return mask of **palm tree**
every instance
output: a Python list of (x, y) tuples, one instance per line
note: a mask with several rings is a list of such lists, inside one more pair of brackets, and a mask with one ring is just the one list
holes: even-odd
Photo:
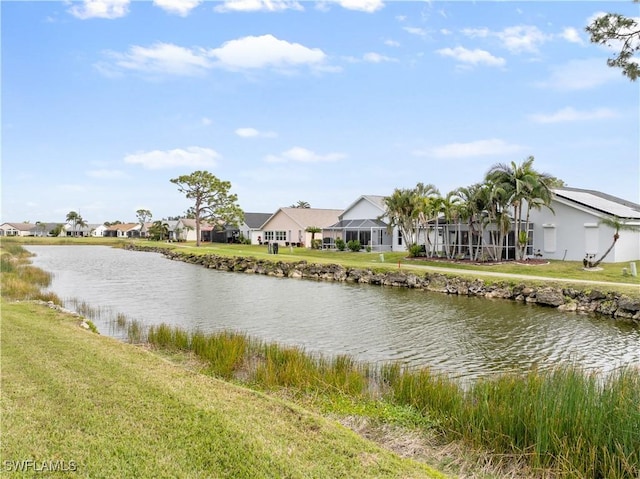
[(77, 236), (77, 232), (76, 230), (77, 226), (86, 227), (87, 223), (83, 219), (80, 214), (74, 211), (70, 211), (66, 217), (66, 221), (72, 224), (72, 229), (73, 233), (72, 236)]
[(619, 234), (621, 230), (632, 231), (636, 231), (640, 229), (640, 227), (636, 225), (632, 225), (626, 224), (624, 220), (616, 216), (608, 218), (603, 218), (599, 223), (610, 227), (614, 229), (613, 242), (600, 258), (594, 262), (589, 264), (585, 259), (586, 266), (593, 267), (597, 267), (603, 260), (613, 249), (620, 236)]
[(310, 208), (310, 204), (308, 202), (301, 200), (300, 200), (295, 204), (293, 204), (289, 207), (294, 208)]
[[(450, 227), (453, 222), (458, 223), (458, 232), (457, 237), (459, 238), (459, 208), (460, 199), (455, 191), (451, 191), (444, 196), (441, 200), (441, 212), (443, 213), (446, 224), (446, 232), (444, 236), (444, 245), (448, 259), (451, 259), (455, 252), (455, 245), (451, 246), (450, 244)], [(458, 239), (455, 243), (459, 243), (459, 239)]]
[(36, 232), (36, 236), (44, 236), (44, 232), (46, 228), (46, 224), (40, 221), (36, 221), (35, 226), (36, 226), (35, 230)]
[(75, 231), (78, 220), (79, 219), (81, 218), (79, 214), (75, 211), (70, 211), (66, 216), (66, 221), (72, 225), (72, 235), (75, 235)]
[(159, 220), (153, 222), (152, 226), (149, 229), (149, 238), (154, 241), (161, 241), (168, 238), (169, 234), (169, 226), (167, 223)]
[[(551, 196), (550, 188), (555, 178), (545, 173), (539, 173), (533, 167), (534, 156), (530, 156), (519, 165), (514, 162), (509, 164), (499, 163), (492, 166), (485, 176), (485, 180), (501, 186), (509, 197), (508, 202), (513, 209), (515, 238), (518, 243), (517, 252), (518, 259), (523, 259), (528, 241), (529, 213), (531, 208), (550, 207)], [(526, 204), (526, 221), (523, 226), (523, 209)]]
[(305, 231), (311, 233), (311, 248), (315, 247), (314, 246), (315, 238), (315, 234), (317, 233), (321, 233), (322, 231), (323, 230), (319, 227), (315, 226), (310, 226), (305, 229)]

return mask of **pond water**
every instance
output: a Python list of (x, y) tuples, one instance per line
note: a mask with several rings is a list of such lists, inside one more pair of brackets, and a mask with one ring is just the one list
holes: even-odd
[(522, 371), (532, 368), (547, 369), (565, 363), (606, 372), (624, 365), (640, 365), (640, 329), (638, 325), (502, 300), (453, 296), (409, 289), (280, 278), (218, 271), (167, 259), (160, 254), (130, 251), (100, 246), (26, 246), (34, 254), (33, 264), (55, 274), (50, 288), (71, 308), (72, 300), (80, 300), (107, 313), (95, 322), (102, 334), (119, 335), (113, 329), (113, 318), (119, 313), (148, 325), (163, 323), (206, 332), (229, 330), (244, 332), (254, 337), (283, 344), (303, 346), (306, 350), (327, 355), (345, 354), (370, 362), (396, 361), (413, 366), (427, 366), (458, 378), (475, 378), (495, 372)]

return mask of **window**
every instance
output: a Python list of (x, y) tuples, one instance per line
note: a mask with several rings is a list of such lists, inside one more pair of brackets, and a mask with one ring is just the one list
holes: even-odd
[(264, 241), (272, 241), (274, 238), (274, 232), (272, 231), (265, 231), (264, 234)]
[(399, 229), (398, 232), (398, 245), (402, 245), (403, 244), (403, 240), (402, 233)]
[(556, 251), (556, 228), (554, 224), (543, 224), (543, 248), (545, 252), (552, 253)]
[(584, 223), (585, 239), (585, 254), (597, 254), (599, 245), (599, 237), (598, 239), (599, 232), (598, 223)]
[(275, 240), (278, 241), (286, 241), (287, 237), (286, 231), (275, 231)]

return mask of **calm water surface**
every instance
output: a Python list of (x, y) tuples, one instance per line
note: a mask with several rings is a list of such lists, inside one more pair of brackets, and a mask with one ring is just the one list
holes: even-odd
[(69, 305), (71, 299), (79, 299), (108, 313), (95, 323), (103, 334), (115, 334), (110, 326), (116, 314), (120, 313), (149, 325), (163, 322), (188, 329), (205, 331), (232, 330), (245, 332), (252, 336), (284, 344), (299, 345), (310, 351), (331, 355), (345, 353), (370, 362), (398, 361), (414, 366), (428, 366), (456, 377), (473, 378), (494, 372), (521, 371), (535, 367), (545, 369), (561, 364), (573, 364), (604, 371), (631, 364), (640, 365), (640, 327), (608, 319), (560, 312), (556, 310), (500, 300), (460, 297), (406, 289), (289, 279), (217, 271), (166, 259), (159, 254), (127, 251), (101, 246), (27, 246), (35, 255), (33, 264), (55, 274), (51, 289)]

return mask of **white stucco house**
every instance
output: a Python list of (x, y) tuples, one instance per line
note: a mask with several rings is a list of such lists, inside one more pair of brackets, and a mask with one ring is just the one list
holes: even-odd
[(390, 232), (386, 222), (382, 218), (385, 212), (384, 196), (378, 195), (362, 195), (344, 210), (338, 217), (338, 221), (323, 230), (323, 235), (325, 239), (325, 247), (334, 248), (336, 239), (340, 238), (346, 242), (353, 240), (358, 240), (363, 248), (370, 247), (372, 251), (405, 251), (406, 247), (396, 227)]
[(545, 258), (562, 260), (581, 261), (588, 255), (593, 255), (597, 259), (613, 244), (614, 229), (601, 223), (602, 219), (616, 217), (631, 226), (637, 226), (639, 230), (631, 231), (621, 230), (614, 247), (602, 262), (623, 262), (640, 260), (640, 205), (598, 191), (567, 187), (554, 189), (551, 209), (532, 210), (530, 219), (533, 225), (533, 248)]
[(0, 236), (34, 236), (36, 231), (36, 225), (29, 223), (4, 223), (0, 225)]

